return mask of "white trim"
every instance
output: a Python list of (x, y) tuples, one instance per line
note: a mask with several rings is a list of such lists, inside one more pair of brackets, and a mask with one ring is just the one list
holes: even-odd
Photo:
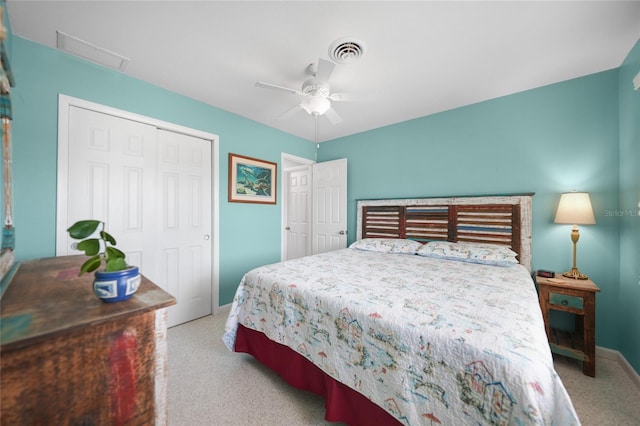
[(618, 351), (604, 347), (598, 346), (596, 346), (596, 357), (602, 358), (604, 359), (618, 361), (618, 360), (621, 355), (622, 354)]
[(67, 212), (68, 154), (69, 112), (71, 106), (82, 108), (154, 126), (159, 129), (165, 130), (211, 141), (212, 145), (212, 169), (211, 173), (212, 185), (212, 275), (212, 314), (219, 311), (219, 208), (220, 204), (219, 193), (220, 172), (219, 159), (219, 136), (214, 134), (149, 117), (65, 95), (59, 93), (58, 106), (58, 139), (56, 217), (56, 257), (66, 252), (62, 239), (58, 239), (57, 235), (63, 235), (66, 231), (66, 219)]
[(637, 388), (640, 392), (640, 376), (631, 365), (627, 360), (622, 353), (616, 350), (611, 349), (599, 346), (596, 346), (596, 357), (610, 360), (617, 361), (622, 369), (623, 369), (632, 382)]
[(291, 172), (308, 170), (309, 169), (309, 165), (299, 165), (301, 166), (297, 166), (289, 167), (285, 169), (283, 169), (283, 172)]
[(69, 130), (69, 112), (70, 106), (74, 104), (74, 99), (61, 94), (60, 93), (58, 101), (58, 142), (57, 173), (56, 216), (56, 256), (60, 256), (67, 252), (62, 241), (57, 235), (63, 235), (66, 231), (66, 224), (68, 192), (68, 158), (69, 150), (68, 146)]
[(219, 214), (220, 198), (220, 191), (219, 187), (220, 181), (220, 166), (219, 139), (217, 135), (211, 135), (216, 138), (212, 140), (212, 169), (211, 173), (212, 179), (212, 220), (213, 232), (212, 249), (213, 253), (212, 260), (212, 269), (211, 273), (212, 279), (212, 313), (215, 314), (219, 311), (219, 267), (220, 263), (219, 259), (220, 247)]
[[(286, 170), (287, 168), (303, 165), (307, 165), (314, 164), (316, 161), (305, 158), (286, 153), (282, 152), (281, 155), (281, 160), (282, 168)], [(296, 163), (295, 166), (289, 166), (284, 164), (287, 163)]]
[(229, 313), (231, 309), (232, 305), (232, 303), (230, 303), (219, 307), (217, 312), (213, 315), (224, 314)]

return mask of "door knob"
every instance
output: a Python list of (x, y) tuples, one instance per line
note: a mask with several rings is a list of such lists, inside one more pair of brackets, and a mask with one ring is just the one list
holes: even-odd
[(210, 239), (210, 235), (209, 234), (205, 234), (204, 236), (204, 240), (206, 241)]
[(340, 233), (338, 234), (342, 235), (346, 235), (347, 232), (343, 230), (342, 230), (338, 232)]
[(290, 229), (291, 228), (287, 226), (285, 229), (285, 230), (289, 231)]

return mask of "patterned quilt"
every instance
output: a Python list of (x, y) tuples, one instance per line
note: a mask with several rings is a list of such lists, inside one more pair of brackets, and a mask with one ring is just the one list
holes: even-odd
[(379, 253), (348, 248), (261, 267), (248, 272), (243, 278), (234, 299), (223, 339), (229, 349), (233, 350), (238, 323), (267, 335), (271, 340), (285, 345), (306, 357), (330, 376), (356, 390), (386, 410), (403, 424), (484, 425), (580, 425), (569, 397), (554, 368), (533, 281), (527, 269), (520, 265), (502, 267), (428, 258), (415, 255)]

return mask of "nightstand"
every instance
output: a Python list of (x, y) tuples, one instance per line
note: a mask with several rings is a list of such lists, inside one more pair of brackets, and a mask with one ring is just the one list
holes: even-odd
[[(583, 373), (595, 378), (595, 294), (601, 290), (590, 279), (584, 280), (573, 279), (558, 275), (551, 279), (535, 276), (539, 292), (539, 301), (551, 350), (554, 353), (583, 361)], [(571, 333), (551, 328), (549, 322), (549, 310), (557, 310), (572, 313), (575, 317), (575, 331)]]

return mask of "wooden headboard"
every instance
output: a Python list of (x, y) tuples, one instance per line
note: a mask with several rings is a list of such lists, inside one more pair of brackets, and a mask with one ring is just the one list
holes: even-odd
[(532, 202), (533, 193), (530, 194), (433, 198), (362, 200), (357, 200), (357, 238), (403, 238), (426, 242), (436, 240), (442, 240), (454, 242), (477, 242), (507, 245), (518, 254), (518, 261), (530, 270), (531, 266)]

